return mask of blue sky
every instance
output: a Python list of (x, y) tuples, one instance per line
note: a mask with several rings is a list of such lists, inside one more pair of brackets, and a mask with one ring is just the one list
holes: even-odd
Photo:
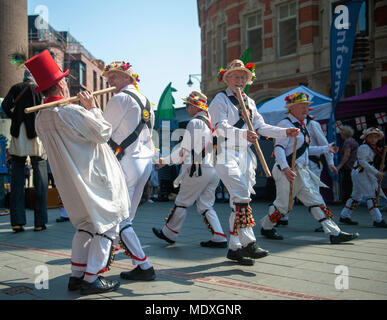
[(48, 22), (55, 29), (59, 31), (69, 31), (96, 59), (101, 59), (107, 63), (116, 60), (130, 62), (134, 70), (140, 77), (139, 90), (154, 103), (157, 104), (164, 88), (171, 82), (173, 87), (178, 90), (174, 95), (176, 103), (175, 108), (183, 106), (181, 98), (188, 95), (192, 90), (200, 90), (199, 82), (193, 78), (194, 85), (190, 88), (186, 85), (189, 74), (201, 74), (201, 59), (200, 30), (198, 22), (197, 0), (113, 0), (109, 1), (95, 0), (67, 0), (63, 1), (45, 0), (28, 0), (28, 14), (39, 14), (37, 7), (42, 5), (48, 7)]

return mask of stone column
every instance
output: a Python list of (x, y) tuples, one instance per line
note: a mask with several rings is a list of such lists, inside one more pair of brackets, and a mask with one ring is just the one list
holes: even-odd
[(7, 93), (11, 86), (23, 80), (24, 71), (24, 67), (18, 68), (10, 63), (8, 56), (10, 53), (18, 51), (28, 55), (28, 25), (27, 0), (0, 0), (0, 80), (0, 97), (4, 97)]

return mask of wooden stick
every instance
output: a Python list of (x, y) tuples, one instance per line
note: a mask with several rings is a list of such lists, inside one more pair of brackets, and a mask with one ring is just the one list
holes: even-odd
[[(43, 109), (50, 108), (60, 105), (72, 103), (80, 100), (78, 96), (74, 96), (74, 97), (69, 98), (44, 104), (39, 105), (25, 109), (25, 113), (30, 113), (38, 111)], [(112, 87), (92, 92), (90, 93), (94, 96), (95, 96), (112, 92), (116, 90), (116, 87)]]
[[(255, 131), (252, 125), (249, 117), (242, 97), (241, 90), (237, 87), (237, 92), (238, 100), (244, 116), (245, 121), (250, 131)], [(265, 173), (266, 177), (271, 177), (271, 174), (264, 157), (259, 145), (258, 140), (256, 140), (253, 144), (256, 150), (263, 169)]]
[[(386, 157), (387, 150), (387, 146), (385, 146), (383, 150), (382, 160), (380, 165), (379, 172), (383, 173), (384, 165)], [(375, 205), (376, 206), (378, 206), (380, 197), (381, 190), (381, 186), (383, 178), (382, 180), (381, 178), (378, 184), (378, 188), (376, 196)]]
[[(297, 147), (297, 137), (298, 136), (294, 137), (294, 142), (292, 158), (291, 169), (294, 173), (295, 168), (295, 164)], [(293, 204), (293, 183), (295, 181), (290, 182), (289, 196), (288, 211), (288, 212), (292, 210)]]

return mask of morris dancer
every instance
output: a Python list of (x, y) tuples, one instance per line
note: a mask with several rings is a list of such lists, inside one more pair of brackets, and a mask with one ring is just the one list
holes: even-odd
[(132, 263), (137, 266), (133, 271), (120, 273), (121, 278), (128, 280), (155, 280), (154, 270), (143, 250), (132, 225), (145, 185), (149, 178), (152, 168), (152, 159), (155, 154), (155, 148), (152, 139), (152, 131), (154, 124), (154, 112), (148, 99), (137, 90), (138, 75), (134, 73), (130, 64), (123, 62), (113, 62), (104, 68), (103, 73), (110, 85), (117, 88), (116, 93), (109, 101), (104, 112), (103, 116), (112, 126), (112, 135), (109, 143), (115, 152), (124, 172), (131, 202), (131, 206), (128, 219), (120, 224), (120, 242), (125, 251), (125, 254), (132, 258)]
[(251, 84), (255, 78), (254, 69), (254, 64), (250, 63), (246, 65), (241, 61), (237, 59), (232, 61), (226, 70), (222, 69), (218, 75), (219, 82), (223, 80), (229, 87), (225, 90), (217, 94), (209, 106), (209, 112), (214, 126), (217, 139), (217, 157), (215, 169), (230, 194), (230, 206), (232, 210), (229, 221), (230, 232), (229, 249), (226, 257), (245, 265), (253, 265), (255, 261), (248, 258), (256, 259), (266, 256), (269, 252), (257, 246), (255, 236), (252, 228), (255, 224), (250, 203), (250, 194), (254, 193), (256, 158), (249, 147), (258, 138), (258, 134), (277, 138), (294, 137), (300, 132), (298, 128), (280, 128), (266, 124), (257, 110), (255, 101), (243, 93), (243, 97), (255, 131), (248, 130), (242, 115), (236, 95), (237, 87), (243, 92), (246, 84)]
[(310, 212), (317, 221), (320, 222), (325, 233), (330, 235), (330, 239), (331, 243), (339, 243), (349, 241), (358, 237), (358, 233), (352, 234), (342, 232), (332, 219), (332, 215), (325, 205), (316, 185), (326, 187), (317, 176), (312, 173), (308, 166), (308, 155), (320, 155), (327, 152), (336, 153), (338, 147), (333, 147), (333, 143), (323, 146), (310, 146), (310, 135), (305, 122), (307, 117), (310, 102), (304, 93), (295, 93), (297, 94), (287, 96), (285, 100), (289, 113), (288, 117), (278, 123), (280, 127), (287, 128), (296, 127), (301, 129), (301, 133), (297, 138), (297, 146), (295, 168), (295, 173), (290, 169), (290, 165), (294, 144), (294, 139), (285, 138), (277, 139), (274, 151), (276, 161), (272, 171), (273, 177), (276, 183), (276, 199), (269, 209), (269, 214), (265, 216), (261, 219), (261, 234), (270, 239), (281, 240), (284, 238), (277, 233), (273, 227), (278, 220), (288, 212), (290, 183), (293, 182), (293, 189), (292, 200), (296, 197), (306, 206), (310, 208)]
[(171, 244), (175, 243), (177, 237), (183, 225), (186, 215), (186, 208), (192, 205), (196, 202), (198, 213), (202, 215), (205, 223), (212, 234), (211, 240), (200, 243), (200, 246), (214, 248), (227, 248), (227, 237), (224, 233), (215, 210), (213, 207), (215, 200), (215, 191), (219, 183), (219, 179), (213, 165), (212, 138), (212, 125), (208, 113), (207, 97), (203, 94), (199, 92), (193, 91), (189, 96), (183, 99), (186, 104), (186, 110), (192, 118), (188, 124), (182, 141), (178, 148), (175, 149), (172, 154), (165, 158), (160, 158), (160, 165), (171, 164), (178, 164), (183, 163), (179, 177), (174, 182), (176, 188), (180, 183), (180, 189), (175, 201), (175, 205), (167, 219), (167, 222), (162, 229), (153, 228), (153, 231), (157, 237), (166, 241)]
[[(324, 159), (322, 158), (324, 157), (329, 169), (333, 174), (337, 174), (338, 171), (334, 164), (333, 157), (333, 153), (327, 152), (319, 156), (313, 155), (309, 155), (309, 167), (312, 173), (313, 173), (320, 179), (323, 168)], [(314, 118), (308, 115), (306, 121), (307, 125), (307, 129), (310, 135), (310, 147), (315, 146), (328, 146), (329, 144), (321, 128), (319, 122), (315, 121)], [(277, 225), (288, 225), (288, 219), (290, 211), (286, 215), (277, 222)], [(314, 184), (318, 192), (320, 192), (320, 184)], [(314, 231), (323, 232), (322, 226)], [(324, 206), (329, 210), (327, 206), (324, 201)], [(305, 95), (309, 100), (309, 97), (306, 93)]]
[[(72, 244), (71, 265), (72, 273), (67, 288), (72, 291), (80, 289), (81, 294), (101, 293), (116, 290), (119, 286), (119, 282), (106, 279), (99, 274), (109, 269), (113, 255), (113, 242), (118, 235), (119, 223), (128, 218), (130, 203), (123, 173), (116, 158), (107, 144), (111, 134), (111, 125), (104, 119), (100, 110), (95, 107), (93, 96), (87, 91), (78, 94), (83, 106), (72, 104), (41, 110), (36, 117), (36, 130), (46, 150), (59, 193), (72, 223), (77, 230), (74, 236)], [(43, 93), (46, 103), (70, 97), (66, 80), (69, 70), (62, 72), (47, 49), (28, 60), (25, 64), (34, 77), (38, 86), (36, 90)]]
[(352, 172), (353, 190), (351, 196), (347, 201), (345, 206), (341, 212), (340, 222), (352, 225), (359, 223), (351, 220), (351, 214), (357, 207), (362, 198), (365, 197), (367, 202), (368, 209), (373, 221), (373, 226), (379, 228), (387, 228), (387, 225), (383, 218), (379, 208), (375, 205), (376, 195), (379, 180), (383, 179), (384, 173), (377, 169), (380, 165), (382, 158), (382, 149), (376, 145), (378, 141), (384, 138), (384, 133), (378, 128), (372, 127), (363, 131), (363, 135), (361, 137), (365, 142), (358, 148), (357, 155), (357, 162), (355, 162)]

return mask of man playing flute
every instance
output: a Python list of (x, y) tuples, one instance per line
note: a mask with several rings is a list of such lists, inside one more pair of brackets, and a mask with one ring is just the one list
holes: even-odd
[[(73, 104), (69, 104), (39, 111), (36, 120), (36, 130), (45, 148), (61, 199), (72, 223), (77, 230), (72, 240), (71, 266), (72, 274), (69, 280), (68, 287), (69, 291), (79, 290), (82, 295), (107, 292), (119, 288), (119, 281), (111, 281), (99, 274), (109, 270), (113, 255), (113, 242), (118, 235), (119, 223), (129, 217), (130, 202), (124, 176), (119, 163), (107, 143), (110, 138), (112, 131), (111, 125), (103, 117), (101, 111), (96, 107), (91, 92), (85, 91), (78, 95), (83, 106)], [(45, 98), (45, 103), (59, 101), (70, 96), (66, 80), (69, 71), (62, 72), (47, 49), (28, 60), (25, 64), (36, 80), (37, 86), (37, 92), (42, 92)]]

